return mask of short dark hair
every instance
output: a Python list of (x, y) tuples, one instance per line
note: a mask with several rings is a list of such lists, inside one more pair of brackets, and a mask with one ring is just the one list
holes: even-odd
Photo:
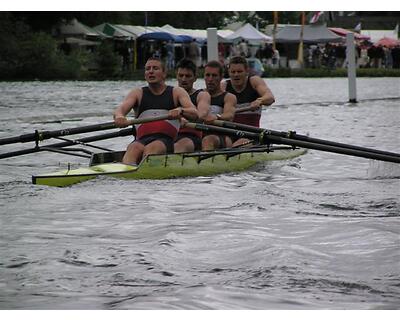
[(244, 66), (247, 70), (248, 66), (248, 63), (246, 59), (242, 56), (235, 56), (230, 59), (228, 67), (232, 64), (240, 64), (244, 65)]
[(156, 61), (160, 62), (162, 69), (165, 73), (166, 69), (166, 67), (164, 62), (163, 61), (163, 60), (158, 57), (152, 56), (153, 57), (149, 57), (146, 62), (147, 63), (149, 61)]
[(180, 68), (184, 69), (188, 69), (192, 71), (195, 77), (197, 73), (197, 68), (193, 61), (189, 59), (183, 58), (178, 62), (176, 66), (176, 70), (178, 70)]
[(212, 60), (208, 62), (205, 66), (205, 68), (208, 67), (214, 68), (218, 68), (219, 70), (220, 77), (221, 76), (223, 76), (224, 72), (224, 68), (220, 62), (216, 60)]

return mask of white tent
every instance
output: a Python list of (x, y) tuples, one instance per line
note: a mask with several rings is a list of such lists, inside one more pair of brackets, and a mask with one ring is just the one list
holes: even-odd
[(132, 34), (135, 34), (137, 38), (138, 37), (142, 35), (142, 34), (156, 32), (165, 32), (162, 27), (148, 26), (142, 26), (124, 25), (116, 25), (118, 28), (126, 31)]
[(81, 23), (76, 19), (75, 18), (70, 21), (65, 21), (59, 26), (58, 30), (60, 35), (65, 36), (77, 36), (86, 37), (103, 38), (107, 38), (108, 36), (102, 32), (97, 30), (93, 28), (91, 28)]
[(396, 29), (392, 30), (361, 30), (361, 34), (364, 35), (369, 36), (372, 43), (374, 43), (385, 37), (394, 39), (398, 39), (398, 33)]
[[(175, 35), (186, 35), (190, 36), (194, 38), (198, 41), (200, 42), (208, 40), (207, 39), (207, 30), (201, 29), (186, 29), (176, 28), (168, 24), (167, 24), (162, 27), (162, 30), (163, 28), (165, 32), (168, 32)], [(231, 35), (234, 32), (230, 30), (217, 30), (218, 40), (223, 43), (227, 36)]]
[(272, 37), (268, 36), (254, 28), (251, 24), (247, 23), (245, 25), (226, 37), (227, 40), (236, 41), (243, 39), (248, 41), (252, 44), (258, 44), (262, 42), (272, 42)]
[(94, 29), (108, 35), (118, 39), (136, 39), (137, 35), (124, 30), (114, 25), (108, 23), (104, 23), (102, 24), (94, 27)]

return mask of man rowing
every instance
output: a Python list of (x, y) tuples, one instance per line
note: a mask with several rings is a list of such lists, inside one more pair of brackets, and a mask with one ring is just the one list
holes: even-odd
[(168, 120), (163, 120), (145, 123), (141, 124), (136, 127), (136, 140), (129, 144), (123, 158), (122, 162), (126, 164), (137, 165), (145, 155), (156, 154), (173, 153), (174, 142), (180, 126), (179, 119), (183, 116), (193, 120), (197, 119), (197, 111), (192, 103), (188, 94), (184, 89), (177, 87), (167, 86), (165, 82), (166, 76), (166, 69), (162, 61), (158, 58), (153, 57), (148, 59), (145, 65), (145, 70), (144, 77), (149, 86), (135, 88), (130, 92), (114, 113), (114, 119), (116, 127), (125, 127), (129, 125), (126, 116), (133, 108), (137, 119), (164, 115), (168, 116)]
[[(233, 121), (239, 123), (258, 127), (260, 126), (261, 108), (264, 105), (272, 105), (275, 101), (274, 96), (263, 79), (256, 75), (250, 76), (247, 60), (241, 56), (236, 56), (231, 58), (228, 68), (228, 71), (230, 79), (222, 82), (221, 85), (222, 89), (235, 95), (237, 99), (236, 113)], [(233, 146), (237, 146), (248, 143), (250, 140), (243, 138), (233, 138)], [(240, 112), (240, 107), (250, 107), (250, 110)]]
[[(197, 107), (199, 120), (205, 120), (209, 112), (210, 100), (211, 99), (209, 93), (201, 89), (196, 90), (192, 87), (197, 78), (197, 68), (194, 62), (188, 59), (183, 59), (177, 64), (176, 71), (176, 77), (178, 82), (178, 86), (186, 90), (190, 97), (192, 103)], [(175, 140), (174, 149), (175, 153), (182, 152), (191, 152), (201, 150), (202, 140), (202, 132), (198, 130), (190, 128), (181, 127), (179, 130), (177, 139)], [(181, 122), (185, 122), (185, 118), (181, 118)]]
[[(218, 61), (212, 60), (205, 65), (204, 76), (206, 87), (206, 91), (210, 94), (211, 98), (210, 112), (205, 121), (206, 122), (211, 122), (218, 119), (222, 120), (231, 121), (233, 120), (235, 114), (236, 98), (233, 94), (227, 92), (221, 89), (221, 81), (223, 77), (223, 66)], [(222, 148), (231, 147), (232, 141), (229, 136), (219, 135), (212, 133), (206, 133), (202, 140), (202, 150), (208, 151)]]

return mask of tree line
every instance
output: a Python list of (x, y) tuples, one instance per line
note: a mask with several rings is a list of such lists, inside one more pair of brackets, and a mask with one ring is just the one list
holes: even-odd
[[(60, 22), (69, 21), (75, 18), (79, 21), (89, 26), (94, 26), (106, 22), (117, 24), (160, 26), (170, 24), (177, 28), (204, 29), (211, 26), (219, 28), (223, 28), (226, 24), (237, 21), (248, 22), (261, 27), (272, 22), (273, 12), (247, 12), (219, 11), (213, 12), (203, 11), (199, 12), (175, 11), (156, 11), (148, 12), (141, 11), (137, 12), (0, 12), (0, 80), (28, 80), (37, 79), (44, 80), (93, 78), (95, 79), (120, 77), (124, 75), (118, 74), (119, 56), (114, 50), (112, 42), (104, 41), (94, 53), (77, 50), (67, 55), (62, 50), (58, 50), (59, 44), (52, 35), (52, 31)], [(281, 15), (281, 19), (294, 23), (298, 22), (299, 12), (288, 12)], [(87, 67), (91, 62), (97, 65), (96, 72), (91, 72)]]

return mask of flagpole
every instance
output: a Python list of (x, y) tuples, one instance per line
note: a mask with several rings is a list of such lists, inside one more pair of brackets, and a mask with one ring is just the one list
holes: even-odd
[(306, 12), (302, 11), (301, 16), (301, 23), (300, 38), (298, 50), (298, 62), (300, 65), (300, 67), (303, 67), (304, 60), (303, 57), (303, 41), (304, 33), (305, 17), (305, 13)]
[(273, 19), (274, 23), (273, 34), (273, 49), (275, 52), (276, 48), (276, 36), (278, 20), (278, 13), (277, 11), (273, 11)]

